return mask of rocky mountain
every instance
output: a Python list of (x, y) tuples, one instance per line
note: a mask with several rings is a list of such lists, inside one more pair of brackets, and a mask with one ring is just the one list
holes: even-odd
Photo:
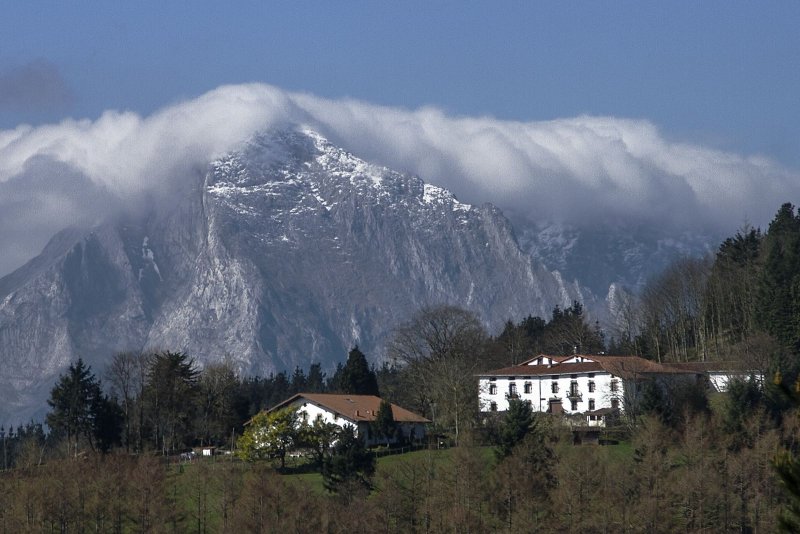
[(553, 307), (584, 298), (580, 287), (547, 267), (519, 245), (509, 221), (492, 205), (473, 206), (459, 202), (450, 192), (423, 182), (420, 178), (367, 163), (309, 130), (284, 130), (258, 134), (235, 151), (210, 163), (177, 198), (155, 200), (146, 214), (124, 215), (88, 230), (65, 230), (54, 237), (39, 256), (0, 281), (0, 421), (17, 421), (42, 413), (52, 383), (71, 361), (82, 355), (100, 374), (115, 351), (163, 348), (186, 351), (202, 363), (229, 357), (244, 373), (264, 373), (319, 361), (332, 366), (357, 342), (371, 357), (379, 357), (390, 329), (424, 305), (447, 303), (472, 309), (494, 330), (507, 319), (532, 314), (548, 316)]
[(709, 244), (721, 242), (721, 236), (709, 235), (643, 225), (627, 222), (596, 221), (593, 225), (574, 226), (562, 223), (531, 221), (523, 217), (510, 215), (521, 248), (537, 262), (542, 263), (559, 272), (565, 279), (578, 280), (588, 294), (597, 295), (601, 298), (614, 289), (622, 287), (634, 292), (640, 291), (650, 278), (660, 272), (676, 257), (705, 255), (713, 252)]

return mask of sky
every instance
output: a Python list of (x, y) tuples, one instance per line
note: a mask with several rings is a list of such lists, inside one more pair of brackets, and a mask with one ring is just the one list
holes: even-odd
[(781, 201), (800, 202), (800, 3), (796, 2), (471, 2), (32, 2), (0, 2), (0, 243), (7, 259), (0, 261), (0, 276), (36, 252), (53, 231), (68, 223), (89, 223), (101, 215), (92, 206), (109, 206), (175, 179), (187, 165), (224, 150), (273, 120), (305, 121), (362, 157), (416, 173), (472, 202), (491, 201), (505, 208), (567, 211), (589, 217), (599, 210), (637, 217), (672, 217), (726, 231), (746, 220), (764, 225)]

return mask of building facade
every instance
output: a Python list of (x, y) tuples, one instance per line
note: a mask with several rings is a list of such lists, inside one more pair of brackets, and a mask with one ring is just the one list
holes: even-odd
[(624, 412), (638, 393), (640, 384), (647, 380), (689, 380), (698, 374), (692, 371), (664, 366), (635, 356), (613, 356), (577, 355), (563, 357), (539, 355), (519, 365), (487, 372), (478, 376), (480, 408), (484, 412), (508, 410), (509, 400), (516, 399), (530, 402), (534, 411), (554, 413), (577, 414), (613, 410)]
[[(270, 411), (291, 407), (297, 410), (309, 425), (319, 417), (325, 422), (342, 427), (349, 425), (354, 428), (357, 436), (363, 439), (367, 446), (386, 442), (386, 439), (378, 439), (373, 434), (371, 425), (375, 420), (382, 401), (379, 397), (370, 395), (299, 393), (275, 406)], [(427, 425), (430, 420), (392, 403), (392, 415), (404, 439), (412, 441), (425, 439)], [(397, 437), (391, 437), (389, 443), (397, 442)]]

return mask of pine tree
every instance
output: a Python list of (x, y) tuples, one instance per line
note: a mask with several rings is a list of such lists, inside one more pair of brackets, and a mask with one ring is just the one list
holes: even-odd
[(796, 300), (795, 289), (800, 282), (800, 214), (796, 215), (794, 207), (787, 203), (782, 206), (771, 223), (765, 241), (765, 255), (759, 305), (759, 321), (765, 329), (788, 347), (800, 351), (800, 332), (798, 332), (798, 319), (800, 319), (800, 302)]
[(197, 370), (193, 359), (182, 353), (167, 352), (153, 355), (148, 372), (145, 394), (149, 410), (149, 417), (155, 433), (155, 444), (166, 454), (185, 444), (189, 437), (190, 426), (194, 418), (199, 391)]
[(763, 264), (759, 286), (757, 320), (762, 329), (774, 337), (785, 349), (781, 355), (773, 361), (773, 371), (779, 370), (786, 384), (792, 384), (800, 372), (800, 363), (797, 358), (800, 354), (800, 214), (795, 215), (795, 207), (787, 203), (782, 206), (771, 223), (764, 241)]
[[(46, 417), (47, 424), (57, 433), (62, 433), (66, 440), (68, 454), (77, 456), (81, 439), (94, 449), (98, 432), (104, 433), (110, 429), (102, 425), (109, 424), (110, 420), (106, 417), (110, 402), (102, 393), (100, 383), (91, 371), (91, 367), (84, 364), (83, 360), (79, 358), (76, 363), (70, 365), (66, 373), (61, 376), (52, 390), (48, 403), (52, 410)], [(113, 436), (103, 435), (103, 443), (107, 443), (109, 438), (113, 441)]]
[(377, 380), (375, 373), (370, 369), (364, 354), (363, 354), (356, 345), (349, 353), (347, 361), (342, 371), (341, 382), (339, 386), (343, 393), (358, 395), (370, 395), (379, 396)]
[(320, 363), (312, 363), (309, 368), (306, 384), (306, 391), (310, 393), (321, 393), (325, 391), (325, 374), (322, 370)]
[(534, 416), (530, 402), (516, 399), (509, 400), (509, 408), (501, 424), (499, 435), (499, 443), (495, 453), (501, 459), (510, 455), (517, 444), (521, 442), (534, 426)]
[(371, 488), (371, 478), (375, 469), (375, 458), (366, 448), (363, 441), (355, 435), (355, 431), (352, 426), (346, 425), (338, 433), (336, 442), (329, 457), (324, 461), (322, 474), (324, 487), (331, 492), (337, 492), (346, 484), (353, 483), (367, 489)]
[(385, 400), (382, 400), (371, 427), (376, 438), (381, 438), (385, 439), (387, 447), (392, 437), (395, 435), (397, 428), (397, 424), (393, 415), (391, 403)]

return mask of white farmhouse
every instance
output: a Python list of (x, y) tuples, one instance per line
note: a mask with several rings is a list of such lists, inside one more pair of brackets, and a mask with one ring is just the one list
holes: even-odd
[[(319, 415), (325, 422), (335, 424), (341, 427), (348, 425), (354, 426), (357, 436), (363, 438), (367, 446), (373, 445), (384, 440), (377, 440), (372, 434), (370, 425), (376, 418), (382, 399), (376, 396), (366, 395), (299, 393), (268, 410), (272, 411), (288, 407), (296, 408), (301, 415), (310, 425)], [(397, 405), (391, 404), (393, 417), (404, 437), (411, 440), (420, 440), (424, 438), (429, 420)]]
[(539, 355), (519, 365), (487, 372), (479, 375), (480, 405), (482, 411), (504, 411), (508, 409), (510, 399), (528, 400), (535, 411), (570, 414), (586, 414), (594, 424), (600, 426), (610, 411), (624, 412), (627, 403), (638, 394), (638, 384), (646, 380), (692, 379), (698, 376), (696, 372), (675, 367), (670, 367), (635, 356), (601, 356), (578, 354), (564, 357)]
[(703, 375), (707, 377), (710, 387), (719, 392), (727, 391), (729, 385), (732, 380), (746, 381), (752, 377), (759, 383), (763, 383), (763, 372), (752, 368), (748, 368), (737, 362), (686, 362), (666, 363), (665, 366), (693, 372), (699, 375)]

